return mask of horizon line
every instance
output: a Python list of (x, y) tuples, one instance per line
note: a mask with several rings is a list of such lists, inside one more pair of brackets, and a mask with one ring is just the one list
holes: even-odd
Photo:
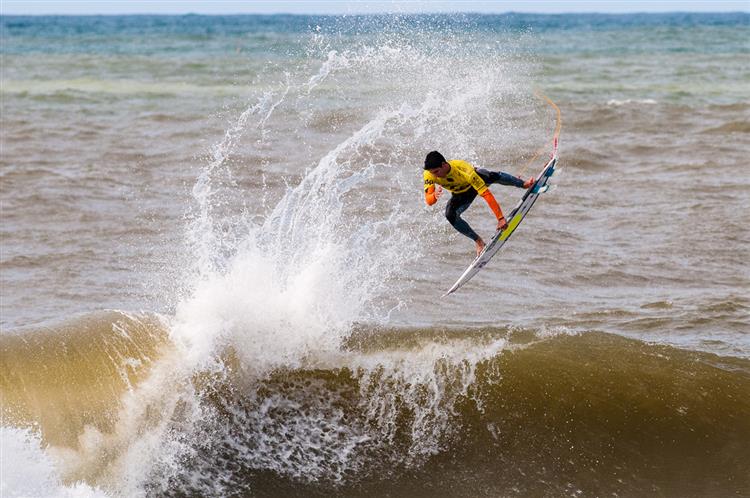
[(175, 12), (131, 12), (109, 13), (62, 13), (58, 12), (40, 13), (22, 13), (14, 12), (8, 13), (0, 12), (0, 17), (9, 16), (41, 17), (46, 16), (73, 17), (90, 17), (97, 16), (101, 17), (130, 16), (201, 16), (210, 17), (233, 16), (285, 16), (306, 17), (310, 16), (331, 17), (363, 16), (402, 15), (408, 16), (431, 15), (452, 15), (459, 14), (482, 15), (508, 15), (512, 14), (557, 16), (572, 15), (609, 15), (616, 16), (639, 15), (690, 14), (706, 15), (725, 14), (750, 14), (749, 10), (703, 11), (677, 10), (620, 12), (590, 11), (546, 12), (510, 10), (502, 12), (472, 11), (459, 10), (455, 11), (397, 12), (392, 11), (374, 12), (326, 13), (272, 12), (268, 13), (260, 12), (238, 12), (216, 13), (186, 12), (179, 13)]

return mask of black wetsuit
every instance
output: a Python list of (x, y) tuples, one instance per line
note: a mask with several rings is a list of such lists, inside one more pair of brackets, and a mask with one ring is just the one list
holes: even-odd
[[(461, 214), (468, 208), (477, 196), (477, 192), (473, 187), (466, 191), (457, 194), (453, 193), (446, 206), (445, 215), (449, 222), (456, 230), (475, 241), (481, 237), (472, 229), (466, 221), (461, 218)], [(477, 173), (487, 185), (496, 183), (523, 188), (524, 180), (503, 172), (495, 172), (480, 168), (476, 168)]]

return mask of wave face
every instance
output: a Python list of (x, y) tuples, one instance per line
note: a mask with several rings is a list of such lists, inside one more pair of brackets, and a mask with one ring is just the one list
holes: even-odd
[[(214, 367), (180, 375), (184, 357), (176, 356), (159, 319), (109, 314), (81, 318), (58, 329), (25, 333), (23, 337), (2, 338), (2, 382), (4, 419), (38, 428), (47, 455), (61, 474), (58, 485), (64, 490), (113, 495), (216, 496), (358, 496), (383, 495), (418, 496), (617, 495), (715, 496), (744, 495), (750, 490), (750, 397), (750, 361), (660, 346), (602, 333), (571, 335), (507, 329), (357, 329), (337, 354), (311, 355), (299, 365), (275, 368), (261, 375), (230, 345), (222, 350)], [(13, 442), (15, 436), (6, 431), (4, 438)]]

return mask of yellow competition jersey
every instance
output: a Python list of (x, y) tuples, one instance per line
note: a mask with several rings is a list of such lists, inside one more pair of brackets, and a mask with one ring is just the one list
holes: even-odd
[(482, 179), (476, 172), (473, 166), (468, 162), (454, 159), (448, 161), (451, 167), (450, 171), (445, 177), (441, 178), (434, 175), (428, 170), (423, 171), (425, 193), (437, 183), (453, 193), (462, 193), (474, 188), (480, 195), (487, 191), (488, 187)]

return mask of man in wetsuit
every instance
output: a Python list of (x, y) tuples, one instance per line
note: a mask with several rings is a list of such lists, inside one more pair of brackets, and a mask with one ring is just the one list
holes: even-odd
[(426, 155), (424, 167), (424, 184), (425, 200), (428, 205), (434, 205), (442, 194), (442, 186), (452, 192), (445, 211), (445, 216), (456, 230), (475, 241), (477, 257), (485, 247), (484, 241), (478, 235), (460, 215), (471, 205), (477, 194), (483, 197), (497, 218), (497, 230), (505, 229), (507, 224), (500, 207), (488, 187), (489, 184), (498, 183), (528, 189), (534, 184), (534, 177), (530, 178), (526, 181), (503, 172), (493, 172), (479, 168), (475, 168), (467, 162), (455, 159), (448, 161), (438, 151), (433, 151)]

